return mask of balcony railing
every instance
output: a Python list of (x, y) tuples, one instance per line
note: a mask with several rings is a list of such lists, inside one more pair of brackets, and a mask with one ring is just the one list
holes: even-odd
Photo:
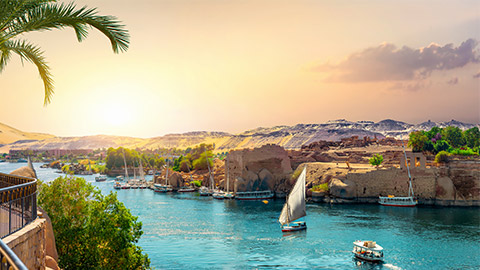
[(19, 230), (29, 223), (36, 219), (37, 215), (37, 179), (0, 173), (0, 238), (3, 238)]
[(15, 254), (1, 239), (19, 230), (37, 218), (37, 179), (19, 176), (0, 173), (0, 270), (7, 269), (27, 269), (21, 261)]

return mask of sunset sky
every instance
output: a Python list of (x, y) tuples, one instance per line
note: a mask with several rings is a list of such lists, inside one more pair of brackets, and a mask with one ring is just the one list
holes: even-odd
[(25, 131), (42, 132), (62, 136), (96, 135), (100, 134), (151, 137), (172, 133), (204, 130), (236, 133), (261, 126), (290, 125), (301, 123), (321, 123), (334, 119), (379, 121), (388, 118), (413, 123), (427, 121), (448, 121), (452, 119), (475, 124), (480, 122), (480, 5), (478, 1), (384, 1), (332, 1), (312, 0), (308, 1), (188, 0), (76, 0), (77, 6), (98, 7), (100, 15), (114, 15), (125, 24), (131, 35), (130, 48), (126, 53), (114, 54), (106, 37), (92, 29), (86, 41), (78, 43), (72, 29), (27, 34), (25, 38), (38, 45), (44, 50), (55, 80), (55, 93), (51, 104), (43, 107), (43, 84), (34, 65), (14, 57), (0, 76), (0, 122)]

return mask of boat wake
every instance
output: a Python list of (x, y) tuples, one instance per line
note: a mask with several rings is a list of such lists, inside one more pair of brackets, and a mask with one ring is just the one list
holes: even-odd
[(403, 268), (396, 266), (395, 266), (391, 264), (383, 264), (383, 267), (385, 267), (389, 269), (397, 270), (401, 270)]

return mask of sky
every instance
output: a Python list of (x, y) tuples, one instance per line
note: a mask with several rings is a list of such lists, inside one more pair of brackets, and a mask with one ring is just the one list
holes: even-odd
[(480, 5), (478, 1), (411, 1), (299, 0), (295, 1), (241, 0), (76, 0), (76, 6), (97, 7), (100, 15), (113, 15), (125, 24), (130, 34), (130, 48), (126, 53), (114, 54), (106, 37), (92, 28), (87, 39), (79, 44), (72, 29), (29, 33), (21, 37), (41, 47), (53, 73), (56, 91), (50, 104), (43, 107), (43, 84), (34, 65), (14, 56), (0, 75), (0, 122), (24, 131), (49, 133), (59, 136), (78, 136), (102, 134), (141, 137), (145, 138), (192, 131), (220, 131), (236, 133), (255, 128), (304, 123), (321, 123), (335, 119), (379, 121), (385, 119), (393, 119), (414, 124), (429, 120), (442, 122), (452, 120), (480, 124)]

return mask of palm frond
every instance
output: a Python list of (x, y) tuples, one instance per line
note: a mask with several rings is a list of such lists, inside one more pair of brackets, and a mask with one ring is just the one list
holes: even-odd
[(84, 7), (77, 9), (73, 3), (68, 4), (44, 3), (28, 10), (22, 15), (16, 17), (10, 24), (6, 26), (7, 31), (5, 36), (7, 40), (24, 33), (33, 31), (59, 29), (71, 27), (75, 30), (78, 41), (82, 41), (88, 34), (88, 28), (91, 27), (95, 28), (109, 38), (113, 51), (116, 53), (127, 50), (129, 43), (129, 36), (128, 32), (122, 24), (114, 16), (99, 16), (96, 9)]
[(53, 88), (53, 79), (51, 74), (50, 69), (44, 58), (43, 53), (38, 47), (23, 40), (19, 40), (17, 41), (7, 41), (0, 47), (2, 51), (2, 56), (7, 55), (7, 61), (9, 56), (10, 52), (14, 52), (20, 56), (22, 60), (26, 60), (36, 65), (40, 76), (44, 84), (45, 93), (44, 104), (45, 106), (51, 102), (51, 98), (54, 92)]

